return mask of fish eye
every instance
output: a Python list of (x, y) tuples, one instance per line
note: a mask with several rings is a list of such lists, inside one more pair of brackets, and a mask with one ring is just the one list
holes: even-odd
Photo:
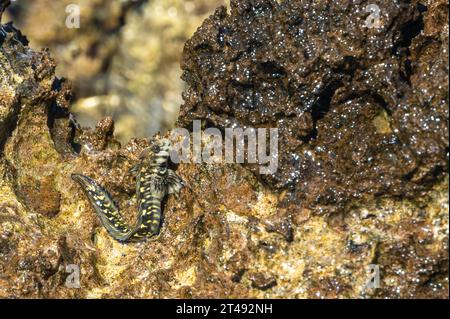
[(159, 153), (161, 150), (161, 148), (157, 145), (156, 144), (152, 146), (152, 151), (155, 153)]

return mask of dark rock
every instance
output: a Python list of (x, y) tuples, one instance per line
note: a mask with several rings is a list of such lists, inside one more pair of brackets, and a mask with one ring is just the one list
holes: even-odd
[(252, 286), (260, 290), (267, 290), (277, 285), (276, 279), (272, 276), (265, 274), (260, 273), (250, 274), (250, 279), (252, 283)]
[(231, 14), (219, 7), (186, 44), (183, 56), (183, 77), (189, 86), (184, 95), (185, 102), (181, 109), (179, 124), (189, 127), (193, 119), (202, 119), (222, 129), (235, 124), (242, 127), (277, 127), (280, 133), (279, 168), (274, 175), (263, 175), (259, 177), (274, 189), (287, 189), (291, 194), (286, 198), (299, 206), (312, 208), (317, 212), (330, 212), (339, 210), (352, 199), (371, 198), (382, 195), (413, 197), (443, 177), (448, 170), (448, 58), (447, 52), (448, 34), (437, 32), (449, 11), (445, 5), (432, 5), (429, 9), (417, 1), (409, 3), (378, 3), (382, 18), (378, 29), (365, 27), (367, 3), (289, 0), (279, 4), (273, 0), (233, 0), (231, 4)]

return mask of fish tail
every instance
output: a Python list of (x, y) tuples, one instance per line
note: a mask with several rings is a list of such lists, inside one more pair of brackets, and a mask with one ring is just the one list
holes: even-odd
[(87, 196), (91, 204), (94, 208), (102, 223), (112, 237), (119, 241), (124, 242), (128, 239), (132, 231), (124, 221), (119, 211), (107, 191), (102, 188), (99, 184), (92, 179), (84, 175), (78, 174), (72, 174), (71, 178), (80, 185), (83, 191)]

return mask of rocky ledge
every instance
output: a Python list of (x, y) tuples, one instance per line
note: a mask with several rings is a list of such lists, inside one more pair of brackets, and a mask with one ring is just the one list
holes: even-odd
[[(0, 25), (0, 297), (55, 298), (189, 298), (208, 297), (223, 298), (246, 297), (299, 298), (448, 298), (448, 5), (443, 1), (409, 1), (402, 6), (375, 1), (382, 17), (372, 29), (366, 23), (368, 2), (330, 4), (326, 1), (287, 0), (281, 3), (270, 0), (232, 0), (230, 12), (219, 7), (187, 43), (183, 55), (184, 79), (188, 85), (177, 124), (189, 128), (194, 119), (202, 119), (205, 127), (277, 127), (280, 133), (280, 168), (274, 175), (260, 175), (253, 165), (232, 164), (179, 164), (177, 171), (187, 184), (178, 198), (170, 197), (165, 205), (162, 233), (146, 243), (121, 245), (108, 236), (82, 192), (69, 176), (74, 172), (89, 175), (107, 188), (130, 224), (137, 212), (134, 180), (129, 171), (151, 139), (133, 139), (123, 146), (114, 139), (114, 122), (107, 117), (93, 129), (75, 126), (70, 113), (71, 83), (55, 76), (55, 64), (46, 50), (38, 52), (29, 47), (26, 38), (10, 23)], [(366, 285), (374, 268), (379, 270), (379, 286)], [(1, 0), (0, 17), (7, 2)]]

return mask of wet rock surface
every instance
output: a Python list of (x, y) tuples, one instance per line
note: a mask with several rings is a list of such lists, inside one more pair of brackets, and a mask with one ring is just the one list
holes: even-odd
[[(249, 126), (268, 126), (275, 124), (285, 133), (280, 148), (297, 154), (303, 166), (281, 159), (280, 174), (266, 178), (241, 165), (179, 164), (177, 172), (187, 184), (178, 198), (170, 196), (165, 204), (163, 228), (159, 236), (141, 244), (120, 245), (107, 234), (78, 186), (70, 178), (71, 173), (82, 173), (95, 179), (109, 191), (129, 224), (136, 216), (135, 182), (129, 171), (150, 140), (134, 139), (122, 146), (114, 137), (114, 120), (105, 117), (94, 129), (79, 128), (70, 117), (70, 84), (55, 76), (55, 64), (47, 51), (36, 52), (12, 25), (1, 25), (0, 35), (0, 297), (58, 298), (200, 298), (266, 297), (283, 298), (448, 298), (448, 167), (446, 154), (448, 130), (448, 77), (443, 73), (448, 67), (448, 57), (442, 53), (448, 43), (447, 7), (443, 2), (412, 4), (409, 9), (386, 13), (387, 32), (372, 30), (370, 36), (350, 29), (358, 23), (339, 19), (341, 12), (358, 14), (344, 6), (332, 14), (321, 7), (309, 8), (301, 2), (241, 1), (233, 3), (231, 17), (221, 8), (204, 24), (186, 47), (183, 67), (189, 88), (179, 121), (187, 125), (193, 117), (226, 128), (232, 122)], [(331, 19), (346, 24), (333, 28), (355, 41), (338, 47), (332, 36), (318, 31), (319, 21)], [(232, 81), (244, 66), (251, 71), (263, 69), (250, 88)], [(405, 42), (401, 41), (404, 25), (422, 19), (421, 33)], [(403, 82), (387, 75), (383, 66), (390, 51), (393, 75), (404, 66), (410, 75)], [(249, 112), (239, 100), (250, 91), (262, 95), (262, 102)], [(232, 36), (252, 26), (255, 33), (246, 37), (265, 40), (250, 46), (255, 49), (255, 59), (240, 35)], [(305, 85), (297, 104), (283, 88), (289, 86), (289, 78), (293, 85)], [(369, 288), (370, 265), (379, 266), (380, 287)], [(282, 48), (278, 41), (292, 42), (305, 32), (310, 36), (307, 42)], [(298, 29), (307, 19), (295, 21), (299, 14), (309, 18), (312, 33)], [(228, 64), (217, 79), (211, 76), (219, 72), (215, 65), (221, 59)], [(292, 37), (273, 34), (274, 27), (293, 31)], [(399, 52), (382, 49), (386, 43), (400, 43)], [(288, 55), (306, 73), (284, 64)], [(308, 91), (312, 79), (317, 79), (318, 90)], [(217, 94), (202, 95), (212, 88), (217, 80)], [(293, 169), (301, 174), (294, 179), (286, 178)], [(351, 56), (346, 65), (342, 65), (342, 54)], [(260, 65), (265, 56), (275, 63)], [(74, 268), (80, 270), (78, 281), (74, 279)], [(329, 55), (314, 53), (318, 47)], [(199, 72), (209, 64), (210, 73)], [(275, 41), (271, 49), (263, 41)], [(374, 53), (370, 60), (363, 49)], [(340, 85), (329, 87), (335, 79)], [(203, 100), (207, 95), (210, 106)]]
[[(448, 24), (435, 22), (448, 16), (448, 8), (441, 2), (422, 3), (417, 1), (393, 3), (367, 1), (330, 3), (326, 1), (282, 1), (257, 0), (253, 1), (231, 1), (231, 14), (224, 8), (219, 8), (186, 44), (183, 57), (183, 77), (190, 86), (184, 94), (185, 103), (181, 108), (179, 123), (188, 127), (194, 119), (205, 119), (206, 126), (229, 127), (277, 127), (280, 135), (279, 168), (275, 175), (260, 175), (262, 180), (273, 188), (290, 190), (286, 201), (294, 201), (297, 206), (326, 212), (342, 209), (349, 200), (360, 199), (386, 194), (411, 198), (448, 172)], [(376, 27), (367, 26), (368, 14), (365, 9), (368, 4), (376, 4), (380, 11), (380, 20)]]

